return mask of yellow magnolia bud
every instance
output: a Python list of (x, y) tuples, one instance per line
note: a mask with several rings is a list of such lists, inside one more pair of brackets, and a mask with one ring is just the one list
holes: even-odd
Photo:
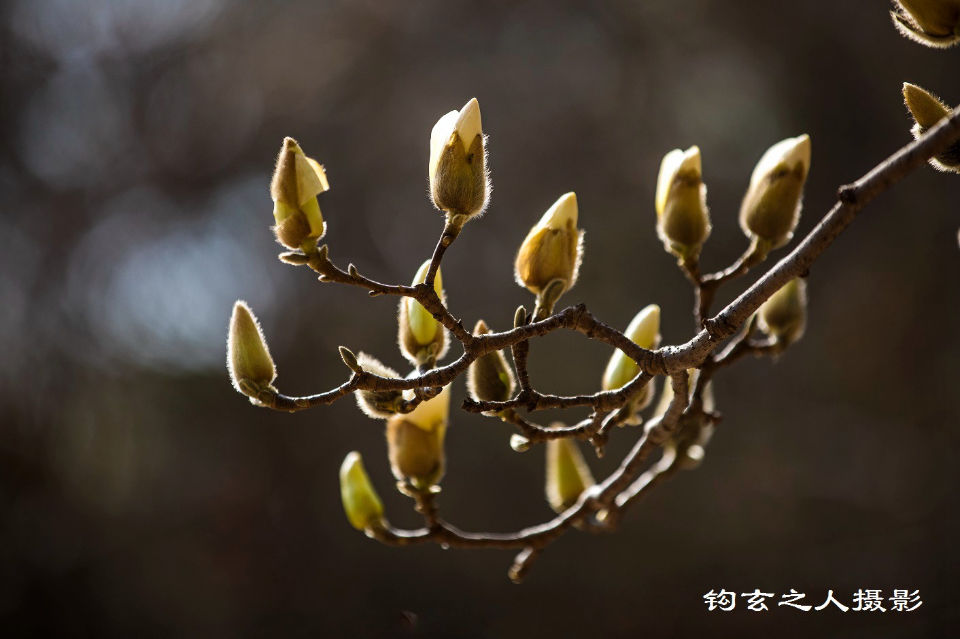
[(810, 137), (805, 134), (800, 136), (783, 140), (766, 151), (754, 169), (747, 192), (742, 202), (740, 214), (740, 225), (746, 235), (764, 243), (764, 248), (768, 250), (780, 247), (791, 239), (799, 219), (803, 188), (810, 166), (811, 152)]
[[(403, 403), (403, 393), (399, 390), (378, 391), (374, 390), (357, 390), (355, 394), (358, 406), (365, 414), (372, 418), (387, 418), (398, 412), (399, 405)], [(357, 357), (357, 363), (364, 371), (372, 373), (382, 377), (393, 378), (401, 378), (397, 372), (383, 364), (375, 358), (361, 351)]]
[(280, 152), (271, 184), (271, 195), (274, 202), (275, 233), (279, 242), (291, 249), (302, 249), (308, 252), (316, 248), (316, 242), (325, 234), (325, 225), (316, 198), (318, 194), (330, 189), (323, 166), (305, 155), (302, 149), (294, 139), (286, 137)]
[(909, 39), (924, 45), (936, 48), (944, 48), (952, 46), (960, 42), (960, 0), (897, 0), (898, 9), (891, 12), (894, 24), (900, 33)]
[[(917, 138), (948, 115), (952, 110), (936, 96), (918, 86), (908, 83), (903, 84), (903, 93), (906, 105), (915, 122), (911, 130), (912, 135)], [(931, 165), (940, 170), (960, 173), (960, 142), (955, 142), (943, 152), (930, 160)]]
[[(450, 410), (450, 385), (446, 385), (437, 396), (422, 402), (411, 412), (403, 416), (406, 421), (426, 431), (432, 431), (447, 423)], [(413, 398), (413, 391), (407, 391), (409, 400)]]
[(800, 339), (804, 331), (806, 319), (806, 309), (807, 301), (805, 280), (795, 277), (775, 293), (761, 306), (758, 312), (758, 326), (765, 333), (776, 338), (781, 343), (788, 345)]
[(364, 468), (360, 453), (352, 451), (345, 457), (339, 472), (341, 496), (345, 513), (351, 525), (358, 530), (363, 530), (382, 525), (384, 512), (383, 505), (370, 480)]
[[(442, 358), (446, 351), (448, 344), (445, 328), (415, 299), (403, 296), (399, 305), (399, 329), (398, 342), (402, 353), (408, 361), (417, 366)], [(434, 288), (442, 303), (446, 304), (441, 272), (438, 268), (434, 281)], [(412, 285), (424, 283), (430, 264), (430, 259), (421, 265), (414, 278)]]
[(684, 261), (696, 259), (711, 231), (711, 225), (706, 200), (706, 187), (703, 183), (700, 150), (696, 145), (686, 150), (675, 149), (666, 154), (662, 160), (658, 177), (655, 205), (657, 214), (657, 232), (666, 250)]
[(554, 280), (560, 280), (562, 284), (561, 292), (568, 290), (575, 284), (582, 255), (583, 233), (577, 229), (578, 211), (576, 194), (572, 192), (563, 195), (546, 211), (537, 224), (532, 227), (519, 249), (515, 263), (515, 276), (517, 283), (538, 295)]
[(254, 398), (257, 390), (269, 389), (276, 376), (276, 370), (258, 322), (246, 302), (238, 300), (234, 305), (229, 327), (227, 347), (227, 365), (232, 383), (236, 390)]
[[(506, 401), (513, 396), (516, 384), (513, 372), (506, 360), (502, 351), (494, 351), (481, 356), (472, 362), (467, 371), (467, 386), (470, 396), (476, 401)], [(482, 319), (477, 322), (474, 332), (477, 336), (485, 334), (490, 331)]]
[(584, 491), (595, 483), (591, 473), (575, 441), (568, 438), (547, 440), (546, 445), (546, 481), (545, 490), (548, 503), (554, 511), (559, 513), (574, 505)]
[(486, 206), (490, 189), (486, 160), (485, 136), (482, 131), (480, 110), (477, 100), (473, 97), (460, 111), (451, 111), (439, 119), (431, 133), (429, 171), (431, 199), (436, 207), (452, 216), (460, 216), (465, 220), (482, 212)]
[[(653, 349), (658, 346), (660, 339), (659, 331), (660, 321), (660, 307), (652, 303), (640, 311), (631, 321), (624, 333), (632, 341), (642, 348)], [(640, 367), (636, 362), (620, 350), (616, 350), (609, 360), (602, 379), (602, 387), (604, 391), (616, 390), (624, 386), (640, 373)]]

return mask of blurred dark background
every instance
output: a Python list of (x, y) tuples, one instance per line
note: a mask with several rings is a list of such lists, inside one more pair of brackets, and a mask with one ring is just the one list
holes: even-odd
[[(267, 180), (283, 136), (292, 135), (327, 168), (333, 189), (321, 198), (333, 260), (385, 281), (407, 282), (432, 249), (442, 223), (425, 198), (429, 132), (437, 117), (477, 95), (489, 141), (494, 193), (487, 216), (469, 225), (443, 263), (451, 308), (471, 326), (480, 316), (502, 330), (529, 295), (512, 282), (512, 255), (530, 226), (563, 191), (577, 191), (587, 248), (579, 282), (563, 302), (584, 302), (600, 317), (621, 328), (648, 302), (663, 306), (665, 344), (689, 338), (691, 292), (654, 235), (654, 188), (659, 161), (670, 148), (700, 145), (715, 229), (703, 256), (708, 269), (727, 265), (745, 246), (735, 217), (753, 165), (768, 145), (807, 131), (815, 149), (800, 230), (807, 231), (832, 204), (837, 186), (857, 177), (910, 139), (899, 87), (906, 79), (960, 103), (960, 49), (938, 52), (907, 42), (892, 29), (885, 2), (454, 2), (166, 0), (17, 0), (0, 9), (0, 626), (4, 636), (421, 636), (425, 637), (592, 636), (948, 636), (959, 622), (957, 456), (960, 451), (957, 215), (960, 179), (923, 169), (876, 201), (812, 268), (808, 334), (777, 363), (748, 359), (717, 380), (723, 420), (700, 469), (677, 476), (632, 510), (614, 536), (570, 534), (548, 549), (522, 587), (507, 582), (511, 553), (384, 548), (348, 527), (339, 502), (337, 469), (347, 451), (360, 450), (395, 524), (416, 526), (408, 501), (392, 490), (380, 423), (362, 416), (350, 400), (295, 416), (255, 409), (231, 389), (223, 363), (231, 302), (246, 298), (261, 319), (280, 370), (279, 387), (290, 395), (320, 392), (347, 378), (336, 345), (372, 352), (398, 369), (393, 299), (370, 299), (357, 289), (326, 285), (277, 261)], [(448, 434), (449, 467), (441, 502), (446, 517), (466, 529), (511, 530), (551, 517), (542, 495), (543, 451), (513, 454), (506, 425), (457, 413)], [(831, 588), (848, 606), (857, 588), (918, 588), (924, 605), (913, 613), (803, 612), (777, 607), (768, 612), (707, 613), (702, 597), (710, 588), (781, 593), (797, 588), (816, 606)], [(538, 388), (561, 393), (595, 390), (610, 350), (569, 333), (536, 342), (530, 367)], [(617, 431), (610, 456), (591, 463), (597, 476), (611, 469), (640, 431)], [(724, 303), (756, 277), (755, 272), (720, 295)]]

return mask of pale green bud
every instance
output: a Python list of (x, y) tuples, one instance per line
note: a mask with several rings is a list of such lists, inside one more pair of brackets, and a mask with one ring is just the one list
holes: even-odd
[(473, 97), (460, 111), (451, 111), (439, 119), (431, 131), (429, 171), (431, 197), (435, 206), (450, 215), (468, 218), (480, 214), (487, 205), (490, 188), (488, 172), (486, 168), (486, 154), (485, 137), (482, 131), (480, 110), (477, 100)]
[[(660, 307), (652, 303), (640, 311), (631, 321), (624, 333), (629, 339), (642, 348), (650, 350), (654, 349), (659, 345), (660, 337), (659, 331), (660, 325)], [(641, 372), (639, 365), (619, 349), (614, 352), (609, 360), (602, 379), (602, 387), (604, 391), (616, 390), (626, 385)]]
[(657, 232), (667, 251), (686, 261), (696, 259), (699, 255), (703, 244), (710, 235), (711, 225), (706, 200), (706, 187), (703, 182), (700, 150), (696, 145), (686, 150), (675, 149), (666, 154), (662, 160), (658, 177), (655, 204), (657, 215)]
[(785, 244), (791, 239), (799, 219), (804, 184), (810, 168), (811, 152), (810, 137), (805, 134), (800, 136), (783, 140), (766, 151), (754, 169), (747, 192), (742, 202), (740, 213), (740, 224), (745, 234), (763, 242), (766, 250), (777, 248)]
[(515, 262), (515, 276), (517, 283), (538, 295), (554, 280), (560, 280), (563, 284), (561, 291), (569, 290), (576, 282), (583, 251), (583, 232), (577, 229), (578, 211), (576, 193), (570, 192), (560, 197), (531, 229), (520, 247)]
[(359, 452), (352, 451), (345, 457), (339, 472), (341, 496), (345, 513), (351, 525), (358, 530), (365, 530), (372, 527), (382, 526), (384, 511), (383, 505), (366, 472)]
[(806, 320), (806, 312), (807, 300), (805, 279), (794, 278), (775, 293), (758, 309), (758, 327), (765, 333), (776, 338), (778, 342), (788, 345), (800, 339), (804, 331)]
[(271, 384), (276, 379), (276, 369), (259, 324), (246, 302), (238, 300), (234, 305), (229, 327), (227, 347), (227, 365), (232, 384), (237, 391), (255, 397), (255, 393), (250, 393), (249, 389), (258, 390), (272, 388)]
[(322, 238), (326, 229), (316, 196), (330, 189), (324, 168), (315, 160), (305, 155), (298, 142), (287, 136), (279, 154), (271, 185), (271, 194), (274, 204), (275, 232), (280, 243), (292, 249), (314, 250), (318, 239)]
[(595, 484), (594, 479), (575, 441), (568, 438), (547, 440), (546, 445), (546, 481), (545, 490), (548, 503), (554, 511), (561, 513), (576, 503), (583, 491)]
[(924, 45), (936, 48), (950, 47), (960, 42), (960, 0), (897, 0), (898, 9), (891, 12), (895, 27), (907, 38)]
[[(494, 351), (481, 356), (471, 363), (467, 372), (467, 386), (470, 396), (477, 401), (506, 401), (513, 396), (516, 384), (513, 372), (502, 351)], [(477, 322), (473, 334), (484, 335), (490, 331), (482, 319)]]
[[(920, 87), (909, 83), (903, 83), (903, 93), (906, 105), (915, 122), (911, 130), (912, 135), (917, 138), (950, 114), (951, 110), (945, 103), (936, 96)], [(939, 170), (960, 173), (960, 142), (955, 142), (944, 151), (930, 160), (931, 165)]]
[[(378, 391), (377, 390), (355, 390), (355, 397), (359, 408), (367, 415), (372, 418), (379, 419), (387, 418), (398, 412), (404, 401), (402, 390), (394, 390)], [(398, 373), (370, 355), (360, 351), (356, 358), (357, 363), (364, 371), (388, 378), (401, 378)]]
[[(448, 346), (448, 342), (445, 329), (421, 304), (411, 297), (402, 297), (399, 306), (399, 329), (398, 342), (402, 353), (413, 365), (418, 366), (441, 358), (445, 353)], [(446, 304), (441, 272), (438, 268), (434, 281), (434, 289), (442, 303)], [(421, 265), (414, 278), (412, 284), (417, 285), (424, 282), (430, 265), (430, 259)]]

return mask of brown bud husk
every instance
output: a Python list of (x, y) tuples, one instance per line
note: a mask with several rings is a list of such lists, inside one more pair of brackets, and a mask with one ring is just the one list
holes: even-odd
[(890, 12), (895, 26), (906, 38), (933, 48), (946, 48), (960, 43), (960, 0), (897, 0), (898, 9)]
[(270, 388), (276, 377), (276, 369), (259, 324), (246, 302), (239, 300), (234, 305), (229, 327), (227, 349), (227, 364), (232, 384), (237, 391), (246, 394), (246, 387), (258, 390)]
[(388, 455), (392, 471), (397, 480), (411, 485), (419, 490), (426, 490), (438, 484), (443, 475), (445, 469), (444, 438), (447, 425), (444, 421), (428, 431), (408, 420), (406, 415), (395, 415), (387, 420), (386, 433), (388, 448)]
[[(915, 123), (911, 130), (912, 135), (917, 138), (950, 114), (951, 110), (940, 98), (920, 87), (909, 83), (903, 83), (903, 93), (906, 105)], [(955, 142), (944, 151), (930, 160), (930, 164), (941, 171), (960, 173), (960, 142)]]
[(276, 224), (273, 228), (280, 243), (291, 249), (302, 249), (308, 252), (314, 251), (317, 241), (326, 233), (326, 227), (315, 196), (329, 189), (329, 185), (324, 168), (315, 160), (306, 156), (297, 142), (287, 136), (280, 151), (270, 188), (274, 206), (274, 216)]
[[(481, 356), (472, 362), (467, 371), (467, 386), (470, 396), (477, 401), (506, 401), (513, 396), (516, 384), (513, 372), (502, 351), (494, 351)], [(490, 331), (482, 319), (477, 322), (474, 332), (477, 336), (485, 334)]]
[[(401, 406), (404, 402), (402, 391), (398, 390), (387, 390), (383, 391), (371, 390), (357, 390), (355, 396), (358, 406), (365, 414), (374, 419), (385, 419), (399, 412)], [(365, 371), (387, 378), (401, 378), (398, 373), (370, 355), (360, 352), (356, 357), (358, 365)]]

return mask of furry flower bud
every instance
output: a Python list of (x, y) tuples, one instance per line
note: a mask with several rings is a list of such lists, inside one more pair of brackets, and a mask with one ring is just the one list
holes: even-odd
[[(364, 389), (355, 391), (355, 395), (358, 406), (365, 414), (374, 419), (385, 419), (398, 412), (400, 405), (404, 403), (403, 393), (399, 390), (389, 390), (381, 391)], [(388, 378), (401, 378), (398, 373), (370, 355), (360, 352), (357, 356), (357, 363), (364, 371)]]
[(684, 261), (694, 260), (698, 257), (703, 244), (711, 233), (711, 225), (706, 200), (706, 187), (703, 182), (700, 150), (696, 145), (686, 150), (675, 149), (666, 154), (661, 162), (656, 191), (657, 232), (666, 250)]
[(546, 479), (545, 490), (548, 503), (554, 511), (559, 513), (564, 511), (576, 503), (583, 491), (596, 484), (576, 442), (568, 438), (547, 440), (546, 445)]
[[(399, 304), (399, 328), (398, 341), (402, 355), (415, 366), (438, 360), (445, 354), (448, 344), (446, 330), (419, 302), (410, 297), (403, 297)], [(429, 259), (421, 265), (412, 282), (414, 286), (421, 284), (425, 281), (430, 265)], [(441, 272), (438, 268), (434, 281), (434, 289), (441, 302), (445, 304), (445, 295), (443, 289)]]
[[(477, 401), (506, 401), (513, 396), (516, 385), (514, 374), (502, 351), (493, 351), (479, 357), (470, 364), (467, 373), (467, 386), (470, 396)], [(473, 334), (484, 335), (490, 331), (482, 319), (477, 322)]]
[(776, 338), (778, 342), (788, 345), (799, 340), (804, 331), (806, 320), (806, 311), (807, 301), (805, 280), (795, 277), (775, 293), (761, 306), (758, 312), (758, 326), (765, 333)]
[(324, 168), (314, 159), (306, 156), (294, 138), (286, 137), (280, 152), (271, 184), (271, 195), (274, 202), (274, 216), (276, 224), (273, 228), (280, 243), (291, 249), (303, 249), (306, 253), (315, 250), (317, 240), (324, 236), (326, 228), (317, 201), (317, 195), (328, 190), (329, 186)]
[(953, 46), (960, 42), (960, 0), (896, 0), (897, 9), (890, 12), (894, 23), (898, 31), (907, 38), (933, 48), (944, 48)]
[(445, 466), (445, 458), (443, 446), (449, 412), (450, 387), (446, 386), (435, 398), (423, 402), (411, 413), (404, 415), (395, 415), (387, 420), (386, 433), (388, 453), (392, 471), (398, 481), (408, 483), (421, 490), (428, 489), (438, 483), (443, 474)]
[(431, 199), (436, 207), (452, 216), (461, 216), (464, 220), (481, 213), (487, 204), (490, 189), (488, 172), (486, 168), (486, 154), (485, 137), (482, 131), (480, 110), (477, 100), (473, 97), (460, 111), (451, 111), (439, 119), (431, 131), (429, 171)]
[[(906, 105), (915, 122), (911, 130), (912, 135), (917, 138), (944, 118), (948, 116), (951, 109), (936, 96), (918, 86), (908, 83), (903, 84), (903, 93)], [(931, 165), (939, 170), (960, 173), (960, 142), (955, 142), (944, 151), (930, 160)]]
[(746, 235), (764, 244), (764, 248), (768, 250), (780, 247), (790, 241), (799, 219), (803, 189), (810, 165), (811, 153), (810, 137), (805, 134), (800, 136), (783, 140), (766, 151), (754, 169), (747, 192), (742, 202), (740, 213), (740, 225)]
[(358, 530), (363, 530), (383, 524), (384, 507), (366, 472), (359, 452), (351, 451), (345, 458), (339, 471), (341, 498), (345, 513), (351, 525)]
[(229, 327), (227, 347), (227, 365), (232, 384), (237, 391), (247, 395), (254, 399), (257, 391), (272, 388), (271, 384), (276, 379), (276, 369), (259, 324), (246, 302), (239, 300), (234, 305)]
[(519, 249), (515, 262), (515, 276), (517, 283), (538, 295), (554, 280), (560, 280), (563, 285), (561, 292), (568, 290), (575, 284), (582, 255), (583, 232), (577, 229), (578, 211), (576, 194), (572, 192), (563, 195), (546, 211), (537, 224), (532, 227)]

